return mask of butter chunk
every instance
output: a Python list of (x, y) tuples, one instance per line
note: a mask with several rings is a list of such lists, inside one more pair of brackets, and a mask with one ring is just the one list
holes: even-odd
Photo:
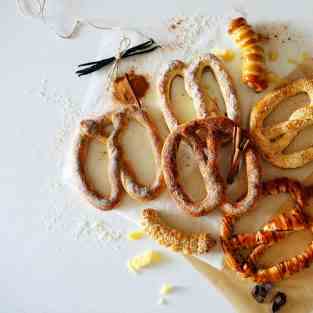
[(128, 266), (129, 270), (136, 272), (143, 268), (159, 263), (161, 261), (161, 257), (160, 253), (152, 250), (148, 250), (141, 255), (136, 256), (132, 258), (132, 259), (128, 261)]
[(173, 291), (173, 286), (171, 284), (167, 283), (166, 283), (161, 287), (160, 294), (163, 295), (167, 295)]
[(129, 241), (130, 240), (140, 240), (145, 234), (142, 230), (138, 230), (136, 231), (135, 231), (128, 233), (127, 237)]

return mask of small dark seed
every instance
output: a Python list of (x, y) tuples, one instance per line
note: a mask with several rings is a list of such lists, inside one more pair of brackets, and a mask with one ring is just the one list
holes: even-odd
[(269, 283), (263, 283), (265, 284), (255, 285), (251, 292), (253, 297), (254, 297), (257, 302), (262, 303), (264, 302), (268, 294), (271, 290), (272, 289), (272, 285)]

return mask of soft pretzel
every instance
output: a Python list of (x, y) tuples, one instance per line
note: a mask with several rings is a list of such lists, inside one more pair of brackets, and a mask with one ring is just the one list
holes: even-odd
[(195, 233), (187, 234), (183, 232), (171, 227), (164, 222), (159, 214), (157, 210), (149, 208), (142, 211), (141, 220), (141, 224), (144, 230), (149, 236), (160, 244), (173, 250), (177, 252), (181, 252), (188, 255), (199, 255), (208, 253), (211, 249), (217, 242), (207, 233)]
[[(250, 145), (244, 153), (246, 161), (247, 174), (248, 180), (248, 190), (246, 195), (240, 200), (233, 204), (226, 196), (224, 183), (218, 169), (218, 150), (219, 144), (222, 139), (226, 139), (232, 136), (233, 128), (236, 127), (235, 123), (229, 119), (221, 117), (215, 118), (206, 118), (194, 120), (178, 127), (168, 136), (165, 142), (162, 153), (162, 165), (166, 184), (170, 193), (179, 206), (194, 216), (198, 216), (205, 215), (214, 209), (218, 206), (225, 212), (237, 215), (242, 214), (252, 208), (259, 194), (260, 184), (260, 170), (257, 157), (252, 147)], [(182, 140), (190, 144), (195, 154), (207, 193), (204, 199), (198, 202), (194, 202), (186, 193), (178, 181), (178, 174), (176, 162), (176, 156), (179, 145)], [(202, 130), (206, 131), (206, 143), (197, 133)]]
[(220, 60), (214, 54), (208, 54), (197, 59), (188, 66), (184, 62), (177, 60), (173, 61), (164, 68), (160, 76), (159, 85), (159, 89), (161, 108), (168, 127), (171, 130), (178, 126), (178, 121), (171, 109), (171, 91), (173, 80), (178, 76), (184, 77), (186, 91), (193, 101), (198, 118), (211, 117), (222, 115), (216, 103), (207, 93), (202, 86), (201, 79), (204, 70), (208, 68), (212, 71), (219, 85), (226, 105), (227, 115), (230, 119), (233, 119), (236, 123), (240, 123), (239, 110), (240, 111), (238, 97), (231, 77)]
[[(303, 208), (306, 203), (306, 192), (299, 182), (284, 178), (263, 183), (262, 191), (264, 196), (268, 195), (272, 195), (283, 192), (289, 193), (295, 201), (296, 207), (290, 211), (279, 214), (263, 226), (261, 230), (255, 233), (240, 234), (234, 235), (233, 230), (234, 224), (238, 218), (233, 216), (225, 216), (222, 223), (221, 234), (221, 242), (225, 256), (225, 260), (230, 267), (238, 272), (244, 277), (249, 277), (258, 282), (276, 282), (301, 270), (310, 264), (313, 260), (313, 241), (303, 253), (268, 268), (258, 268), (256, 263), (260, 256), (263, 255), (266, 249), (278, 241), (286, 237), (290, 233), (307, 228), (311, 229), (312, 225), (307, 222), (307, 218), (303, 212)], [(244, 260), (238, 259), (238, 250), (243, 248), (254, 248), (249, 256)]]
[[(286, 168), (296, 168), (301, 167), (313, 160), (313, 146), (303, 150), (287, 154), (284, 151), (298, 134), (305, 128), (313, 124), (313, 80), (307, 79), (299, 79), (270, 92), (260, 100), (257, 103), (252, 109), (250, 119), (250, 131), (253, 138), (264, 158), (277, 167)], [(310, 99), (309, 104), (295, 111), (290, 115), (289, 120), (280, 123), (276, 125), (264, 128), (264, 121), (277, 107), (284, 99), (300, 93), (307, 93)]]
[(228, 32), (239, 47), (241, 49), (243, 62), (242, 63), (242, 81), (249, 87), (253, 89), (257, 92), (261, 92), (268, 87), (267, 74), (265, 63), (265, 57), (263, 48), (259, 45), (260, 41), (260, 37), (252, 28), (243, 17), (239, 17), (232, 20), (229, 25)]
[[(159, 195), (163, 188), (164, 184), (161, 166), (161, 142), (154, 126), (144, 111), (134, 107), (130, 107), (102, 116), (94, 120), (86, 120), (81, 122), (81, 133), (78, 140), (76, 158), (78, 176), (83, 192), (92, 204), (101, 209), (110, 209), (116, 206), (120, 200), (124, 188), (127, 193), (133, 198), (137, 200), (142, 201), (153, 199)], [(138, 183), (131, 167), (123, 155), (123, 152), (120, 145), (120, 136), (127, 127), (129, 119), (134, 119), (144, 127), (146, 128), (150, 136), (156, 163), (156, 174), (153, 183), (149, 186), (145, 186)], [(110, 196), (106, 196), (99, 193), (91, 182), (86, 179), (85, 164), (90, 143), (94, 139), (106, 144), (108, 151), (108, 169), (111, 192)], [(110, 135), (106, 138), (105, 128), (109, 123), (114, 127)]]

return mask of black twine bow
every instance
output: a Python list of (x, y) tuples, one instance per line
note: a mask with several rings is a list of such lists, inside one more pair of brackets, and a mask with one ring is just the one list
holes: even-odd
[[(130, 57), (136, 55), (144, 54), (150, 52), (151, 52), (161, 47), (152, 39), (149, 40), (143, 43), (130, 48), (121, 53), (121, 59)], [(113, 57), (108, 58), (97, 61), (91, 62), (86, 63), (78, 65), (79, 68), (84, 67), (86, 67), (82, 69), (80, 69), (75, 72), (79, 77), (85, 75), (89, 74), (98, 70), (116, 61), (117, 57), (113, 55)]]

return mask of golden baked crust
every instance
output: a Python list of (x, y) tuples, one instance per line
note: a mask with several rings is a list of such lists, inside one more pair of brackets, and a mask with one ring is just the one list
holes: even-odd
[(223, 98), (226, 106), (227, 116), (239, 124), (240, 122), (240, 107), (237, 93), (232, 79), (221, 61), (213, 54), (208, 54), (198, 58), (188, 66), (183, 62), (179, 60), (173, 61), (166, 66), (161, 73), (158, 88), (160, 99), (161, 109), (168, 127), (171, 130), (178, 126), (178, 121), (171, 109), (171, 91), (173, 80), (178, 76), (183, 77), (185, 82), (185, 87), (188, 94), (192, 99), (198, 118), (211, 117), (223, 115), (215, 102), (202, 87), (201, 78), (205, 69), (209, 68), (213, 73), (220, 87)]
[[(194, 216), (199, 216), (207, 214), (218, 206), (225, 212), (237, 215), (242, 214), (252, 208), (259, 194), (260, 184), (260, 169), (258, 159), (253, 149), (250, 145), (244, 153), (246, 163), (248, 182), (248, 187), (247, 194), (241, 199), (234, 204), (226, 197), (225, 190), (225, 185), (219, 172), (217, 163), (218, 157), (219, 143), (223, 140), (230, 138), (233, 133), (233, 128), (236, 127), (235, 123), (229, 119), (222, 117), (206, 118), (194, 120), (178, 127), (168, 136), (163, 147), (162, 154), (162, 166), (166, 184), (170, 193), (179, 206)], [(194, 202), (186, 193), (183, 189), (178, 180), (178, 175), (176, 160), (176, 156), (179, 145), (182, 140), (186, 141), (192, 148), (198, 163), (207, 193), (204, 199), (198, 202)], [(205, 142), (197, 133), (203, 129), (206, 133)]]
[[(76, 151), (76, 165), (80, 188), (87, 198), (94, 206), (103, 210), (115, 207), (119, 202), (123, 193), (123, 188), (133, 198), (140, 201), (150, 200), (156, 198), (164, 188), (164, 183), (161, 165), (161, 155), (162, 143), (153, 124), (143, 110), (134, 107), (130, 107), (104, 115), (94, 120), (86, 120), (81, 122), (81, 133), (78, 139)], [(151, 139), (156, 165), (156, 172), (154, 182), (149, 186), (145, 186), (138, 183), (131, 167), (123, 156), (123, 152), (120, 146), (119, 137), (127, 127), (129, 119), (133, 119), (146, 128)], [(106, 196), (98, 192), (92, 183), (86, 178), (85, 166), (90, 142), (95, 139), (106, 145), (108, 156), (108, 167), (109, 179), (111, 190), (110, 195)], [(109, 123), (112, 127), (112, 131), (107, 137), (104, 130)]]
[(287, 121), (282, 122), (276, 125), (270, 127), (264, 128), (264, 121), (285, 98), (294, 96), (300, 93), (307, 93), (312, 103), (313, 99), (313, 80), (309, 79), (299, 79), (270, 92), (258, 101), (251, 111), (250, 120), (250, 131), (253, 138), (264, 158), (276, 166), (282, 168), (296, 168), (301, 167), (313, 160), (313, 146), (303, 150), (287, 154), (284, 151), (296, 136), (305, 128), (313, 124), (313, 106), (311, 103), (293, 112)]
[(265, 63), (265, 57), (263, 48), (259, 45), (261, 38), (252, 28), (243, 17), (239, 17), (232, 20), (229, 25), (228, 32), (239, 47), (242, 53), (242, 81), (249, 87), (253, 89), (257, 92), (261, 92), (268, 87), (267, 74)]
[[(281, 178), (264, 183), (262, 190), (264, 196), (271, 194), (275, 194), (285, 192), (290, 194), (295, 201), (296, 207), (286, 212), (284, 212), (276, 216), (262, 227), (261, 230), (255, 233), (239, 234), (233, 235), (233, 228), (234, 224), (238, 218), (233, 216), (225, 216), (222, 223), (221, 234), (221, 242), (227, 264), (244, 277), (248, 277), (257, 282), (276, 282), (294, 274), (300, 271), (311, 264), (313, 260), (313, 241), (303, 253), (267, 268), (258, 268), (257, 261), (262, 254), (266, 251), (266, 249), (292, 232), (305, 229), (311, 229), (312, 225), (307, 216), (302, 212), (306, 202), (307, 195), (306, 191), (299, 182), (285, 178)], [(243, 248), (252, 248), (252, 252), (243, 260), (238, 259), (238, 250)]]
[(159, 244), (169, 248), (174, 251), (183, 253), (189, 255), (200, 255), (208, 253), (211, 249), (217, 242), (207, 233), (194, 233), (188, 234), (171, 227), (164, 222), (159, 214), (157, 210), (150, 208), (142, 210), (141, 220), (141, 224), (144, 230), (151, 238), (159, 243)]

